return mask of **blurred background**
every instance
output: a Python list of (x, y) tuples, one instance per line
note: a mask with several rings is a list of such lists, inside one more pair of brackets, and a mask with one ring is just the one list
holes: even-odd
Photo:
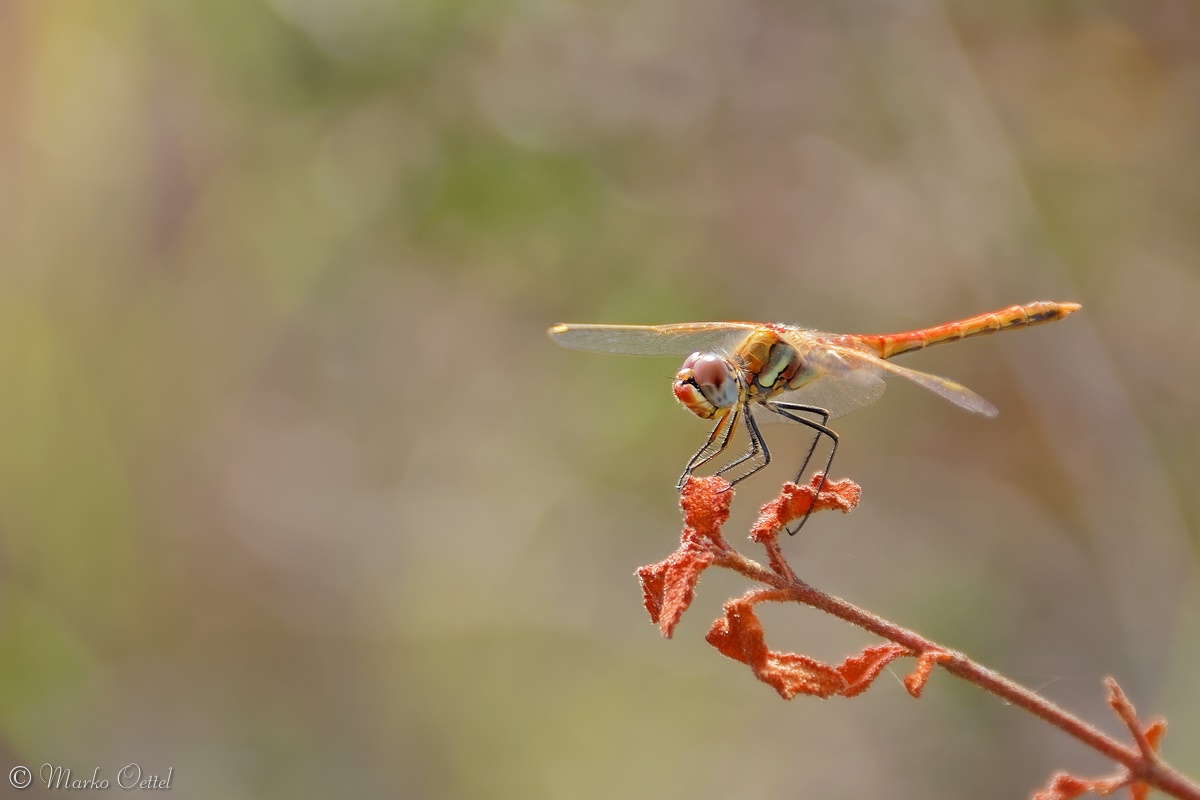
[[(848, 333), (906, 330), (1035, 299), (1081, 301), (1085, 310), (1062, 323), (909, 355), (902, 363), (963, 381), (1002, 409), (996, 421), (968, 415), (911, 385), (894, 385), (882, 402), (837, 422), (843, 444), (833, 471), (865, 487), (857, 512), (817, 517), (786, 549), (801, 577), (982, 661), (1119, 735), (1099, 681), (1116, 675), (1143, 713), (1167, 715), (1166, 759), (1200, 777), (1200, 592), (1197, 587), (1200, 340), (1200, 10), (1188, 1), (1077, 3), (783, 3), (770, 0), (349, 0), (2, 3), (0, 12), (0, 797), (10, 766), (51, 764), (112, 779), (126, 763), (172, 778), (172, 797), (201, 798), (1023, 797), (1058, 770), (1104, 773), (1112, 766), (1028, 715), (943, 675), (915, 702), (902, 691), (903, 661), (857, 700), (784, 700), (702, 641), (722, 602), (747, 588), (732, 576), (708, 574), (672, 642), (648, 622), (632, 572), (674, 550), (680, 525), (673, 482), (708, 430), (669, 395), (676, 359), (629, 359), (558, 350), (543, 333), (555, 321), (650, 323), (714, 319), (765, 319)], [(769, 644), (836, 662), (874, 639), (805, 608), (765, 609)], [(784, 465), (740, 487), (727, 535), (734, 542), (789, 473)], [(779, 464), (794, 464), (808, 442), (797, 427), (766, 430)]]

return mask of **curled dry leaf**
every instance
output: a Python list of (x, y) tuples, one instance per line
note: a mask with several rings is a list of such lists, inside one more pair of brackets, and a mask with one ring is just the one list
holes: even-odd
[(681, 492), (680, 503), (684, 518), (685, 525), (701, 536), (708, 539), (721, 546), (726, 546), (719, 530), (728, 519), (730, 506), (734, 493), (730, 484), (718, 476), (698, 478), (693, 476), (688, 478)]
[(749, 665), (760, 680), (774, 688), (786, 700), (799, 694), (829, 697), (845, 687), (845, 681), (835, 669), (815, 659), (796, 654), (772, 652), (768, 649), (761, 624), (753, 610), (755, 600), (768, 599), (769, 592), (757, 591), (725, 603), (725, 616), (715, 621), (706, 637), (707, 641), (728, 657)]
[(952, 655), (946, 650), (928, 650), (918, 657), (916, 667), (913, 672), (906, 676), (903, 682), (909, 693), (915, 698), (920, 697), (934, 667), (951, 659)]
[(885, 644), (869, 647), (859, 654), (848, 658), (836, 667), (804, 655), (772, 651), (767, 647), (762, 626), (753, 609), (753, 604), (767, 600), (787, 600), (786, 593), (767, 591), (753, 591), (742, 597), (725, 603), (725, 617), (715, 621), (706, 637), (707, 641), (728, 657), (750, 666), (758, 679), (771, 686), (786, 700), (800, 694), (826, 698), (836, 695), (852, 697), (866, 690), (889, 662), (901, 656), (911, 655), (905, 647), (894, 644)]
[(1126, 783), (1126, 779), (1118, 777), (1095, 779), (1085, 779), (1066, 773), (1058, 773), (1053, 777), (1049, 786), (1045, 789), (1034, 794), (1032, 800), (1072, 800), (1085, 794), (1092, 793), (1103, 796), (1110, 794)]
[(814, 512), (824, 510), (837, 510), (847, 513), (856, 507), (861, 495), (861, 486), (848, 479), (826, 481), (818, 495), (817, 489), (824, 475), (818, 472), (808, 485), (802, 486), (790, 482), (784, 485), (779, 497), (762, 507), (758, 519), (750, 531), (750, 538), (756, 542), (764, 542), (777, 536), (790, 523), (805, 516), (811, 508)]
[(653, 622), (657, 623), (665, 637), (670, 638), (677, 623), (694, 598), (695, 589), (702, 571), (712, 564), (715, 557), (710, 542), (691, 529), (686, 529), (683, 535), (680, 548), (663, 561), (639, 568), (636, 573), (642, 586), (644, 604)]
[(886, 643), (865, 648), (863, 652), (856, 656), (850, 656), (836, 668), (848, 684), (839, 694), (846, 697), (852, 697), (866, 690), (888, 664), (899, 657), (911, 655), (908, 649), (898, 644)]

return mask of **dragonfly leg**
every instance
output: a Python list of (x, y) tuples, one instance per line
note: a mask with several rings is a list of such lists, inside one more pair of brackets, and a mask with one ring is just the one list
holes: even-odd
[[(768, 404), (772, 410), (794, 421), (813, 427), (808, 420), (798, 419), (791, 414), (784, 414), (780, 409), (795, 412), (812, 414), (820, 418), (822, 426), (827, 426), (831, 413), (826, 409), (816, 406), (784, 402), (773, 402)], [(837, 434), (831, 430), (823, 430), (815, 428), (816, 432), (809, 449), (798, 471), (796, 479), (797, 483), (801, 480), (813, 456), (822, 435), (830, 435), (835, 450), (837, 445)]]
[(747, 412), (745, 422), (750, 441), (750, 448), (745, 454), (720, 469), (714, 474), (723, 475), (750, 460), (757, 462), (733, 479), (727, 479), (731, 486), (739, 483), (767, 466), (771, 460), (770, 452), (751, 413)]
[(681, 491), (685, 483), (695, 470), (712, 460), (727, 448), (736, 427), (741, 408), (735, 408), (730, 412), (725, 414), (713, 429), (704, 445), (691, 457), (677, 483), (677, 491)]
[[(830, 452), (825, 464), (820, 481), (815, 492), (819, 494), (825, 485), (839, 441), (839, 435), (827, 426), (830, 415), (828, 410), (813, 406), (782, 402), (772, 402), (766, 404), (768, 408), (790, 420), (811, 428), (816, 432), (808, 452), (797, 474), (795, 482), (800, 483), (822, 435), (827, 437), (831, 442)], [(794, 529), (789, 528), (788, 533), (793, 536), (803, 527), (813, 512), (813, 505)], [(809, 413), (821, 418), (821, 423), (797, 415), (801, 413)]]

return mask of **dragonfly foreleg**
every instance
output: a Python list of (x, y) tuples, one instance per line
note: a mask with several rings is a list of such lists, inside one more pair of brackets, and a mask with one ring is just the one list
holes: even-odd
[[(829, 411), (820, 407), (784, 402), (770, 402), (765, 405), (773, 411), (790, 420), (806, 426), (814, 430), (816, 434), (795, 479), (796, 484), (800, 483), (814, 454), (818, 443), (822, 435), (828, 437), (831, 442), (831, 448), (816, 491), (817, 496), (824, 487), (840, 440), (838, 434), (827, 426), (830, 415)], [(801, 529), (811, 515), (815, 504), (813, 505), (794, 529), (789, 528), (788, 533), (793, 536)], [(798, 413), (809, 413), (821, 418), (821, 423), (799, 416)]]
[(746, 427), (750, 442), (750, 448), (745, 454), (720, 469), (714, 474), (723, 475), (738, 466), (752, 459), (759, 459), (757, 463), (733, 479), (727, 479), (731, 486), (742, 481), (764, 468), (770, 463), (771, 455), (751, 413), (747, 410), (746, 419)]
[(737, 423), (741, 408), (735, 408), (730, 412), (725, 414), (713, 429), (704, 445), (691, 457), (677, 483), (677, 490), (681, 491), (685, 483), (695, 470), (712, 460), (727, 448)]

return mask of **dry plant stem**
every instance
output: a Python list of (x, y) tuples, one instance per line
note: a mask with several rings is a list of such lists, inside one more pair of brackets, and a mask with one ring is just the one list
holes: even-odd
[[(1181, 800), (1200, 800), (1200, 787), (1162, 762), (1156, 751), (1167, 725), (1161, 718), (1144, 725), (1114, 679), (1106, 679), (1109, 705), (1130, 731), (1134, 747), (1122, 743), (1028, 689), (913, 632), (815, 588), (799, 578), (782, 553), (777, 538), (790, 521), (818, 510), (850, 511), (857, 505), (862, 488), (849, 479), (827, 481), (818, 474), (808, 487), (786, 483), (778, 498), (764, 505), (748, 537), (766, 548), (768, 559), (765, 566), (742, 555), (722, 536), (721, 527), (728, 521), (732, 490), (720, 477), (690, 478), (681, 492), (680, 505), (685, 524), (678, 549), (663, 561), (637, 569), (646, 609), (668, 639), (693, 599), (700, 574), (712, 565), (731, 569), (765, 587), (724, 603), (725, 615), (714, 622), (704, 638), (724, 655), (749, 666), (758, 680), (772, 687), (785, 700), (800, 695), (854, 697), (866, 690), (894, 658), (916, 657), (916, 667), (902, 682), (911, 695), (919, 698), (933, 668), (937, 666), (1037, 716), (1123, 767), (1116, 775), (1088, 779), (1064, 772), (1055, 774), (1045, 789), (1034, 794), (1035, 800), (1072, 800), (1084, 794), (1108, 795), (1125, 786), (1133, 800), (1144, 800), (1152, 787)], [(799, 653), (771, 651), (765, 642), (762, 624), (752, 609), (756, 603), (794, 601), (835, 616), (885, 639), (833, 666)]]
[(791, 599), (826, 612), (907, 648), (916, 655), (945, 655), (937, 661), (948, 671), (1034, 714), (1128, 769), (1132, 778), (1182, 800), (1200, 800), (1200, 788), (1169, 767), (1142, 742), (1144, 738), (1136, 724), (1131, 725), (1142, 751), (1122, 745), (1109, 736), (1036, 693), (974, 662), (962, 654), (942, 647), (909, 630), (813, 587), (796, 577), (789, 567), (787, 576), (771, 570), (731, 549), (727, 549), (716, 557), (714, 565), (730, 568), (753, 580), (772, 586)]

